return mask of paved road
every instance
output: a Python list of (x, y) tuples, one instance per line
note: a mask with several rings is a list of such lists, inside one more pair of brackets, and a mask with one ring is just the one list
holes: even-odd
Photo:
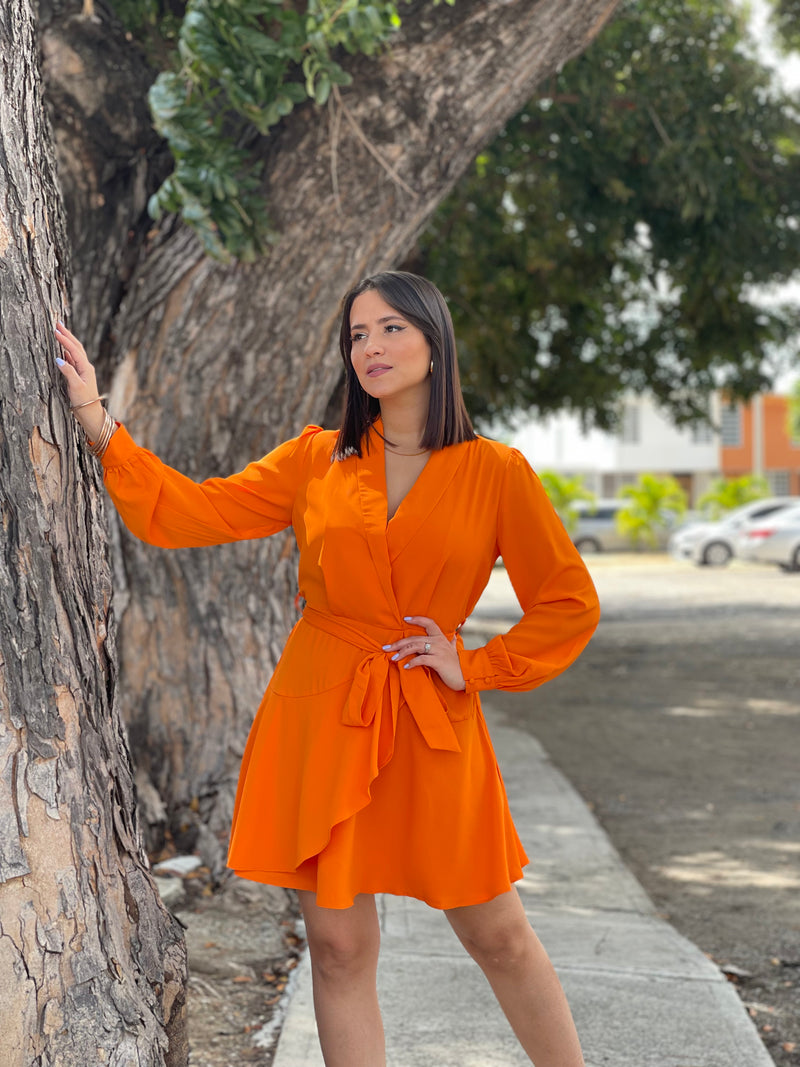
[[(662, 557), (598, 556), (589, 560), (605, 612), (598, 633), (579, 662), (567, 674), (535, 693), (532, 703), (503, 693), (493, 697), (512, 722), (535, 736), (593, 809), (627, 864), (669, 921), (721, 964), (745, 972), (736, 983), (778, 1065), (795, 1067), (800, 1061), (800, 695), (800, 576), (742, 563), (723, 569), (696, 568)], [(500, 570), (481, 604), (478, 616), (506, 627), (516, 613), (506, 578)]]

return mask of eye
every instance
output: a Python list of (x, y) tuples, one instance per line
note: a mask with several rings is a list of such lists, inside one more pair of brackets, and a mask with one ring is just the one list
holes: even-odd
[(351, 337), (351, 343), (355, 343), (359, 341), (364, 339), (365, 335), (364, 333), (354, 333)]
[(396, 331), (399, 332), (406, 328), (399, 324), (388, 324), (386, 328), (388, 333), (389, 331), (394, 332)]

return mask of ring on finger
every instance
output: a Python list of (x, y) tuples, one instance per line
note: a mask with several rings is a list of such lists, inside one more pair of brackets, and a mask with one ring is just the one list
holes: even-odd
[(424, 654), (429, 654), (431, 649), (431, 643), (429, 642), (425, 642), (424, 645)]

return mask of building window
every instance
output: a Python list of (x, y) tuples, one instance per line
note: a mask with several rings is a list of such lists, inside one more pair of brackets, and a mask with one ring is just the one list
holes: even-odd
[(625, 405), (623, 410), (620, 431), (620, 439), (622, 443), (629, 444), (638, 444), (640, 441), (640, 411), (638, 406), (630, 405)]
[(710, 423), (703, 421), (699, 421), (691, 424), (691, 440), (693, 444), (701, 445), (712, 444), (714, 440), (714, 430)]
[(765, 476), (770, 488), (771, 494), (775, 496), (786, 496), (790, 495), (790, 474), (788, 470), (773, 470), (765, 472)]
[(742, 442), (741, 407), (734, 405), (727, 405), (722, 408), (720, 430), (720, 442), (723, 447), (740, 447)]

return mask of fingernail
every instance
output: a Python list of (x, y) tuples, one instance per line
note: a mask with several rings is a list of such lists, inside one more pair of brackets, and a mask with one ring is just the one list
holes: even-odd
[(405, 664), (403, 669), (404, 669), (408, 670), (412, 664), (408, 663), (406, 664)]
[(392, 661), (396, 661), (399, 657), (399, 652), (396, 652), (391, 658)]
[(56, 362), (59, 367), (64, 365), (66, 361), (62, 358), (60, 357), (56, 357)]
[(64, 329), (65, 325), (61, 320), (57, 320), (57, 326)]
[(405, 618), (404, 616), (404, 621), (411, 621), (412, 617), (410, 616), (406, 616)]
[(385, 651), (386, 651), (390, 650), (391, 646), (392, 645), (387, 644), (381, 647)]

